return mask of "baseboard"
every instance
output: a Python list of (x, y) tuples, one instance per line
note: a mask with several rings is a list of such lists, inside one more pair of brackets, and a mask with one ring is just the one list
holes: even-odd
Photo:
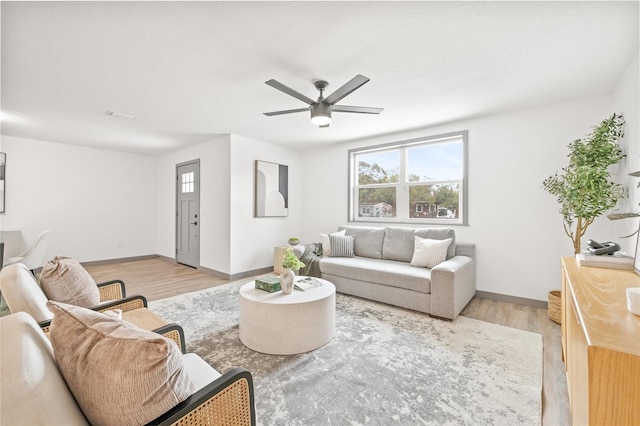
[[(267, 267), (235, 274), (230, 274), (226, 273), (202, 266), (197, 266), (197, 270), (219, 278), (231, 281), (263, 274), (273, 272), (273, 267)], [(170, 262), (177, 263), (175, 259), (171, 258), (161, 255), (156, 255), (160, 258)]]
[(547, 309), (548, 302), (539, 300), (507, 295), (496, 293), (481, 291), (476, 291), (476, 297), (484, 298), (492, 300), (501, 301), (538, 308)]
[(230, 275), (230, 280), (233, 281), (249, 277), (271, 273), (273, 273), (273, 268), (271, 265), (270, 267), (266, 267), (262, 268), (235, 274)]
[(268, 273), (273, 272), (273, 267), (269, 267), (233, 274), (229, 274), (201, 266), (197, 268), (200, 272), (201, 271), (217, 277), (231, 281), (239, 280), (240, 279)]
[(102, 265), (106, 264), (115, 263), (119, 263), (137, 261), (143, 260), (154, 259), (162, 256), (158, 255), (146, 255), (142, 256), (138, 256), (122, 258), (109, 259), (105, 260), (91, 261), (81, 262), (81, 265), (86, 266)]

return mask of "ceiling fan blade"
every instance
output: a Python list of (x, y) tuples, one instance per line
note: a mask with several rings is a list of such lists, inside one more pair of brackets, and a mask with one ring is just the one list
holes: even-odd
[(353, 78), (323, 100), (323, 102), (333, 105), (366, 83), (370, 80), (369, 78), (358, 74)]
[(385, 108), (370, 107), (354, 106), (338, 105), (334, 105), (332, 108), (333, 113), (334, 112), (360, 113), (369, 114), (380, 114)]
[(273, 79), (272, 79), (265, 82), (266, 84), (279, 90), (304, 102), (310, 105), (314, 103), (315, 101), (283, 84)]
[(301, 112), (309, 112), (309, 107), (305, 107), (307, 108), (303, 108), (288, 110), (277, 111), (264, 113), (263, 114), (267, 116), (272, 116), (285, 114)]

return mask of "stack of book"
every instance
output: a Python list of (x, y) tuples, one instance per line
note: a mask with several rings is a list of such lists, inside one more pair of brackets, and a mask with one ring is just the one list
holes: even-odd
[(609, 255), (594, 255), (588, 252), (584, 252), (576, 255), (576, 258), (581, 266), (586, 266), (619, 269), (628, 269), (633, 270), (634, 261), (634, 257), (623, 253), (616, 253)]

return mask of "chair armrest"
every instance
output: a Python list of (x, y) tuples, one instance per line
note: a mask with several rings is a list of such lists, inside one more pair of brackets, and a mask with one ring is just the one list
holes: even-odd
[(126, 297), (126, 291), (124, 282), (120, 280), (111, 280), (106, 282), (98, 283), (97, 286), (100, 293), (100, 301), (103, 302), (107, 301), (112, 300), (122, 299)]
[(253, 381), (251, 374), (245, 368), (235, 368), (220, 377), (195, 393), (187, 399), (169, 411), (153, 421), (148, 425), (171, 425), (175, 424), (184, 425), (202, 424), (239, 426), (244, 425), (256, 425)]
[(454, 320), (475, 294), (476, 290), (475, 260), (470, 257), (457, 255), (439, 264), (431, 269), (431, 310), (430, 315)]
[(135, 309), (144, 308), (148, 306), (147, 300), (143, 295), (139, 295), (132, 296), (99, 304), (99, 305), (92, 307), (91, 309), (99, 312), (103, 312), (107, 310), (120, 309), (124, 312), (130, 311)]
[(175, 342), (178, 346), (183, 354), (187, 353), (186, 352), (184, 332), (181, 326), (175, 323), (171, 323), (153, 330), (152, 331), (165, 337)]
[[(124, 312), (145, 307), (147, 307), (147, 301), (145, 297), (140, 295), (132, 296), (119, 300), (103, 303), (97, 306), (90, 308), (95, 311), (102, 312), (107, 310), (120, 309)], [(49, 332), (51, 320), (49, 320), (38, 322), (40, 326), (45, 334)]]

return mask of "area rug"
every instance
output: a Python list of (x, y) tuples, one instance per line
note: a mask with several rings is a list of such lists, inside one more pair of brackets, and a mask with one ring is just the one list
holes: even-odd
[[(238, 365), (250, 370), (254, 380), (257, 423), (264, 425), (541, 425), (542, 335), (462, 317), (450, 322), (432, 318), (423, 314), (340, 294), (336, 297), (336, 335), (328, 344), (314, 351), (300, 355), (278, 356), (257, 353), (245, 347), (239, 340), (238, 311), (238, 291), (245, 280), (210, 289), (186, 294), (150, 303), (150, 308), (168, 321), (178, 323), (184, 328), (188, 352), (196, 352), (222, 374)], [(279, 324), (285, 330), (290, 324)]]

